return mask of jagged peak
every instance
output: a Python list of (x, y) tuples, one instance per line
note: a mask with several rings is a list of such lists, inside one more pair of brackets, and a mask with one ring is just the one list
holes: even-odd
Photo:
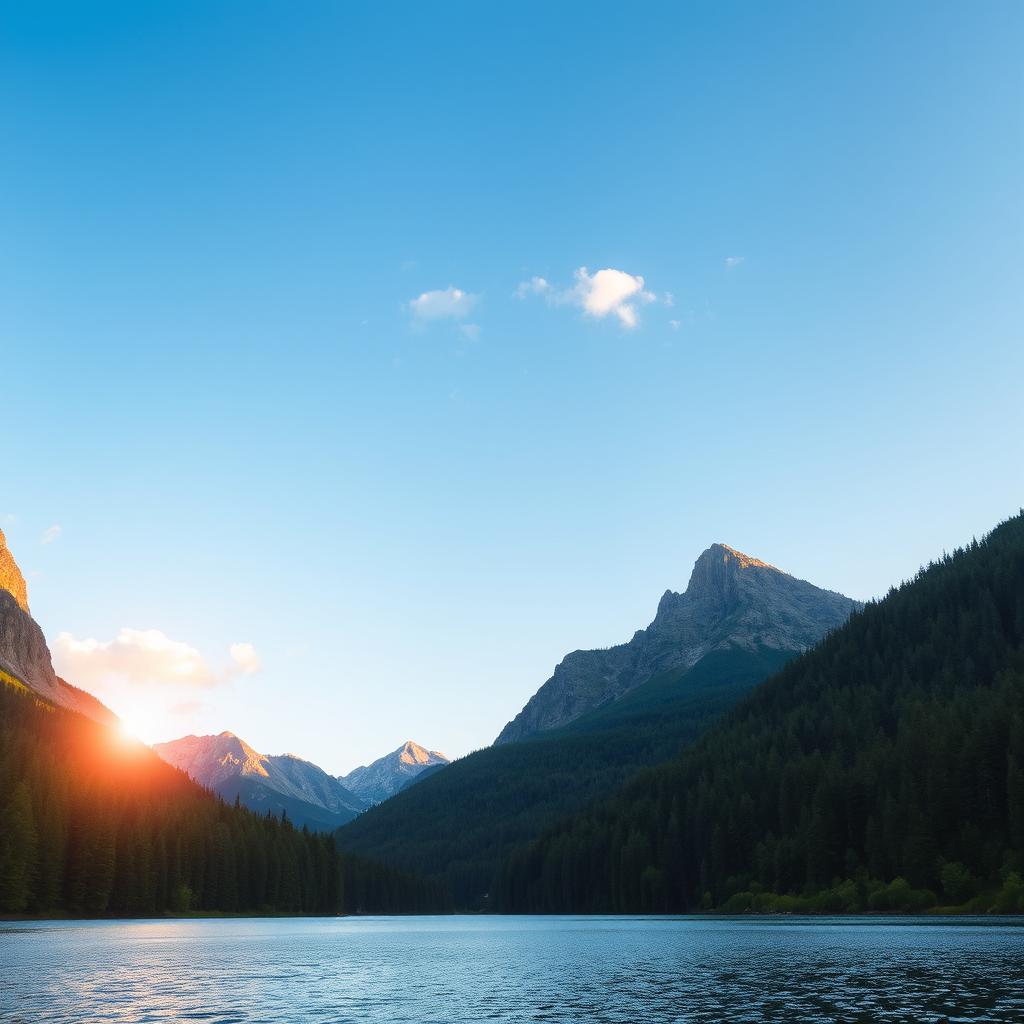
[(771, 569), (775, 571), (781, 571), (776, 566), (746, 554), (724, 543), (716, 542), (709, 547), (699, 558), (703, 558), (709, 555), (716, 557), (721, 557), (725, 560), (734, 559), (738, 568), (744, 569), (753, 567)]
[(785, 574), (775, 566), (746, 554), (722, 543), (714, 543), (696, 559), (686, 592), (694, 596), (702, 593), (719, 592), (732, 586), (739, 573), (751, 570), (767, 570), (772, 573)]
[(437, 751), (431, 751), (409, 738), (398, 750), (399, 760), (407, 764), (427, 764), (438, 758), (448, 760), (445, 755)]

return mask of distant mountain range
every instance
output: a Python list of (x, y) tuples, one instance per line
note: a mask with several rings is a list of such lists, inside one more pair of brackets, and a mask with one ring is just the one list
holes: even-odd
[(685, 593), (664, 592), (651, 625), (635, 633), (631, 641), (604, 649), (576, 651), (566, 656), (514, 720), (505, 725), (496, 743), (511, 742), (570, 723), (590, 710), (618, 700), (659, 673), (692, 667), (711, 651), (737, 650), (755, 652), (760, 650), (800, 652), (817, 643), (825, 633), (843, 623), (859, 602), (795, 578), (766, 563), (718, 542), (709, 547), (697, 560)]
[(492, 747), (472, 754), (367, 812), (338, 831), (338, 842), (345, 848), (448, 883), (459, 907), (483, 907), (497, 873), (514, 848), (535, 838), (561, 817), (611, 792), (637, 770), (675, 755), (748, 691), (845, 621), (860, 603), (800, 580), (726, 545), (715, 544), (697, 558), (685, 593), (665, 592), (652, 624), (618, 647), (569, 654)]
[(427, 749), (408, 739), (401, 747), (365, 766), (359, 767), (338, 779), (344, 786), (359, 797), (368, 805), (380, 803), (422, 778), (424, 772), (431, 771), (448, 764), (451, 760), (440, 752)]
[(315, 830), (330, 830), (349, 821), (366, 808), (366, 802), (321, 768), (292, 754), (262, 755), (233, 733), (226, 731), (216, 735), (198, 736), (190, 735), (173, 741), (155, 744), (152, 749), (165, 761), (184, 771), (196, 781), (231, 801), (237, 799), (250, 809), (280, 817), (283, 812), (298, 826), (306, 825)]
[(328, 832), (350, 821), (368, 807), (381, 802), (417, 780), (425, 770), (449, 763), (445, 755), (425, 749), (411, 740), (367, 766), (358, 768), (343, 777), (334, 777), (316, 765), (293, 754), (271, 755), (261, 754), (235, 734), (226, 731), (216, 735), (190, 736), (152, 746), (162, 759), (186, 772), (191, 778), (231, 801), (238, 799), (244, 806), (262, 813), (285, 814), (297, 825)]

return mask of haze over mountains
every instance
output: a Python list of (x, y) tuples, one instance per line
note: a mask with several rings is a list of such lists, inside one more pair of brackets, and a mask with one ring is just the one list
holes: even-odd
[(630, 641), (606, 649), (577, 651), (567, 655), (515, 719), (506, 725), (495, 742), (503, 744), (568, 724), (590, 710), (616, 700), (661, 672), (695, 666), (708, 652), (733, 649), (751, 652), (762, 650), (797, 652), (805, 650), (843, 622), (860, 603), (793, 577), (764, 562), (717, 542), (704, 551), (695, 563), (686, 591), (682, 594), (667, 590), (660, 600), (654, 620), (646, 629), (638, 630)]

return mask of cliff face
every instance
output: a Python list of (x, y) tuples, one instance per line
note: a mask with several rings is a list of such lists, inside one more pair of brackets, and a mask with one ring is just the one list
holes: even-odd
[(827, 632), (843, 623), (859, 603), (795, 578), (766, 563), (721, 544), (713, 544), (696, 561), (685, 593), (665, 592), (652, 623), (626, 643), (603, 650), (577, 651), (567, 655), (515, 719), (506, 725), (495, 742), (509, 742), (567, 724), (592, 709), (615, 700), (660, 672), (693, 666), (710, 651), (734, 648), (754, 651), (760, 648), (799, 652), (817, 643)]
[(54, 673), (50, 652), (41, 629), (28, 612), (27, 590), (23, 576), (6, 545), (6, 539), (0, 530), (0, 669), (15, 677), (50, 701), (104, 722), (116, 721), (116, 716), (93, 696), (67, 683)]

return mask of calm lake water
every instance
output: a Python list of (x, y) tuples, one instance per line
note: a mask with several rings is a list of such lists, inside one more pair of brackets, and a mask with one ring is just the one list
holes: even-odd
[(204, 1022), (208, 1024), (382, 1022), (584, 1021), (588, 1022), (849, 1021), (1024, 1021), (1024, 922), (1012, 919), (817, 919), (493, 917), (388, 918), (0, 923), (0, 1020), (7, 1022)]

